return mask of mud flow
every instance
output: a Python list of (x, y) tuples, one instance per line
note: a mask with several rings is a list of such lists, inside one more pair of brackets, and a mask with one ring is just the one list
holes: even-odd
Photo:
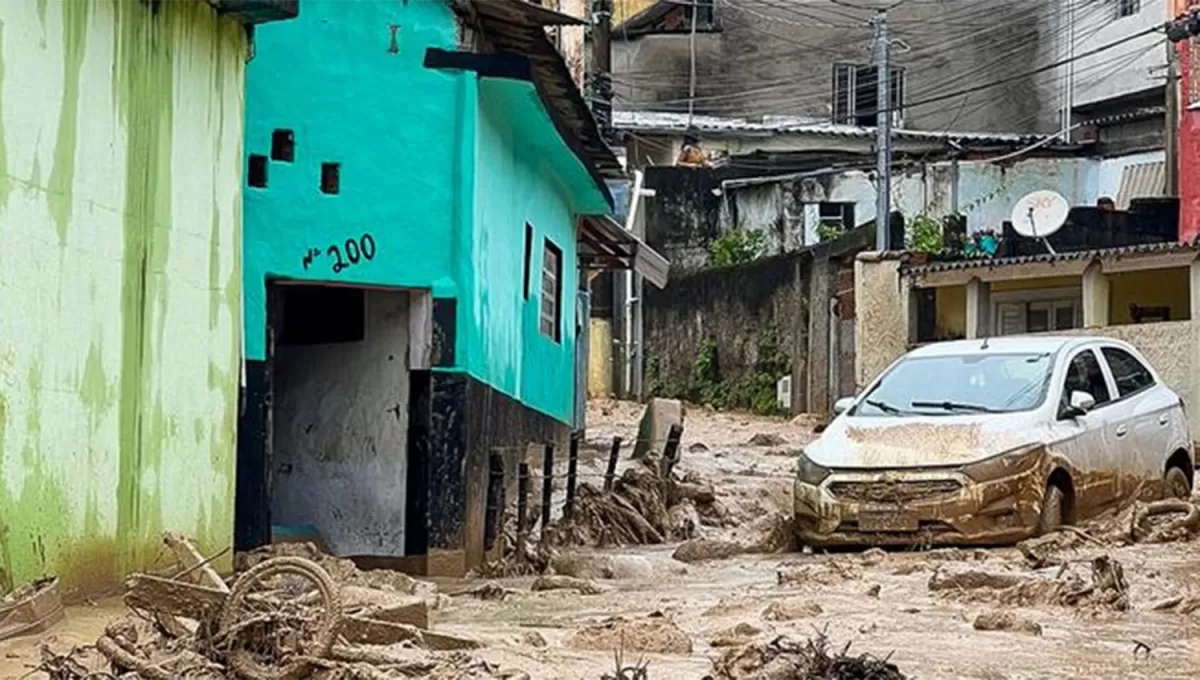
[[(385, 571), (363, 571), (306, 545), (288, 545), (237, 557), (235, 575), (216, 575), (174, 538), (179, 564), (174, 573), (134, 576), (122, 598), (66, 608), (66, 618), (43, 633), (0, 641), (0, 678), (38, 677), (68, 680), (190, 678), (488, 678), (650, 680), (729, 680), (953, 678), (1200, 678), (1200, 541), (1200, 511), (1188, 500), (1133, 502), (1101, 517), (1008, 547), (818, 551), (794, 545), (791, 515), (796, 453), (813, 437), (811, 424), (689, 409), (673, 456), (653, 449), (633, 460), (642, 406), (607, 401), (589, 405), (587, 439), (581, 448), (574, 511), (563, 519), (559, 485), (551, 525), (515, 530), (516, 507), (509, 507), (501, 540), (507, 556), (464, 579), (422, 579)], [(627, 442), (610, 485), (604, 482), (612, 437)], [(927, 496), (941, 488), (900, 489)], [(863, 487), (864, 501), (885, 491)], [(536, 498), (527, 514), (540, 516)]]

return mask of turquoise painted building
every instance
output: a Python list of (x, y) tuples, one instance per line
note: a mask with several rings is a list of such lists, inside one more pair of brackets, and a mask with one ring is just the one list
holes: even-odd
[(660, 277), (666, 264), (611, 219), (612, 199), (604, 180), (623, 176), (545, 28), (577, 21), (521, 0), (303, 0), (299, 20), (259, 29), (247, 75), (244, 222), (245, 381), (239, 441), (237, 523), (240, 548), (295, 534), (322, 541), (338, 555), (408, 561), (413, 570), (454, 573), (480, 562), (492, 544), (510, 474), (531, 444), (562, 443), (576, 420), (578, 306), (581, 270), (632, 267)]

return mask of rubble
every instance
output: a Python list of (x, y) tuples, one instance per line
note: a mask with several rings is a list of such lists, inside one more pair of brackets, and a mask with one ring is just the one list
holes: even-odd
[(568, 647), (579, 650), (607, 652), (611, 653), (619, 651), (638, 653), (677, 654), (690, 654), (693, 650), (693, 641), (673, 621), (661, 615), (632, 619), (620, 617), (610, 618), (600, 623), (581, 628), (565, 642)]
[(676, 560), (687, 563), (726, 559), (745, 552), (744, 548), (736, 542), (704, 539), (694, 539), (680, 545), (671, 556)]
[(769, 642), (750, 644), (727, 650), (713, 662), (713, 671), (705, 680), (903, 680), (905, 676), (886, 659), (878, 659), (869, 655), (849, 656), (849, 644), (838, 651), (831, 651), (828, 639), (822, 631), (813, 639), (802, 642), (786, 636), (779, 636)]
[(609, 590), (602, 587), (592, 581), (563, 575), (548, 575), (539, 577), (531, 584), (531, 591), (573, 590), (583, 595), (596, 595), (605, 593)]
[(1103, 554), (1090, 560), (1090, 571), (1081, 576), (1068, 563), (1061, 566), (1053, 577), (1048, 577), (1045, 573), (1031, 574), (969, 570), (950, 572), (936, 572), (929, 578), (928, 589), (949, 598), (975, 602), (993, 602), (1011, 606), (1030, 606), (1055, 605), (1117, 611), (1129, 609), (1128, 588), (1121, 563)]
[(740, 646), (747, 644), (762, 633), (762, 629), (745, 622), (740, 622), (733, 627), (717, 634), (710, 639), (709, 643), (713, 648), (732, 647)]
[(252, 565), (228, 585), (209, 569), (188, 540), (168, 535), (166, 540), (185, 569), (173, 578), (137, 573), (127, 580), (125, 601), (133, 613), (111, 623), (93, 646), (77, 648), (63, 655), (46, 652), (40, 668), (54, 680), (92, 680), (103, 677), (125, 677), (153, 680), (184, 678), (264, 680), (367, 678), (495, 678), (512, 676), (458, 651), (482, 646), (478, 640), (428, 630), (428, 601), (415, 594), (424, 591), (418, 581), (394, 572), (365, 575), (343, 560), (317, 555), (321, 562), (331, 565), (348, 584), (339, 582), (315, 560), (293, 555), (268, 557), (266, 551), (240, 563)]
[(982, 612), (973, 623), (973, 629), (981, 631), (1008, 631), (1029, 634), (1035, 636), (1042, 636), (1042, 627), (1032, 620), (1021, 617), (1009, 611)]
[(19, 588), (8, 595), (0, 599), (0, 640), (26, 635), (33, 635), (43, 632), (62, 620), (65, 616), (56, 578), (51, 577), (34, 582)]
[(822, 614), (824, 610), (820, 605), (812, 601), (792, 598), (793, 599), (776, 600), (770, 603), (762, 613), (762, 618), (767, 621), (783, 622), (816, 617)]
[(780, 564), (776, 569), (777, 583), (782, 586), (791, 585), (831, 585), (849, 580), (856, 580), (861, 578), (861, 571), (852, 564), (836, 559), (831, 559), (816, 563), (808, 562), (788, 561)]
[(749, 446), (766, 447), (776, 447), (784, 445), (786, 441), (783, 437), (772, 433), (757, 433), (752, 436), (748, 442)]

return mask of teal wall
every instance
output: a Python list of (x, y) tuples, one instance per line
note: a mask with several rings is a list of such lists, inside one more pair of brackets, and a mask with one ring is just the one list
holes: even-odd
[[(456, 369), (566, 424), (573, 419), (577, 215), (609, 213), (609, 205), (584, 166), (561, 139), (531, 83), (478, 77), (472, 72), (434, 71), (422, 66), (426, 48), (456, 49), (456, 18), (441, 1), (304, 0), (300, 20), (260, 28), (248, 76), (246, 154), (269, 154), (273, 129), (295, 130), (295, 163), (270, 162), (267, 189), (245, 188), (246, 359), (265, 358), (265, 280), (281, 278), (432, 289), (434, 296), (458, 299)], [(540, 271), (544, 238), (550, 238), (564, 253), (561, 339), (557, 343), (539, 333)], [(378, 246), (375, 258), (334, 273), (327, 248), (370, 232)], [(525, 223), (535, 227), (532, 295), (526, 302), (522, 294)], [(321, 162), (341, 162), (341, 194), (325, 195), (319, 191)], [(306, 271), (302, 260), (310, 248), (321, 252)], [(399, 26), (392, 51), (390, 26)]]
[[(426, 47), (456, 48), (455, 18), (443, 2), (304, 0), (299, 19), (257, 28), (254, 59), (248, 64), (245, 153), (269, 155), (273, 129), (295, 130), (295, 163), (270, 162), (267, 189), (245, 188), (244, 226), (246, 359), (259, 360), (265, 357), (265, 282), (268, 277), (439, 288), (438, 294), (454, 294), (452, 241), (456, 180), (471, 169), (458, 167), (459, 100), (468, 76), (423, 68)], [(378, 248), (375, 257), (334, 274), (328, 247), (365, 234), (372, 234)], [(326, 195), (319, 191), (322, 162), (341, 162), (339, 195)], [(322, 252), (306, 271), (302, 260), (310, 247)], [(391, 25), (398, 25), (395, 54), (391, 50)]]

